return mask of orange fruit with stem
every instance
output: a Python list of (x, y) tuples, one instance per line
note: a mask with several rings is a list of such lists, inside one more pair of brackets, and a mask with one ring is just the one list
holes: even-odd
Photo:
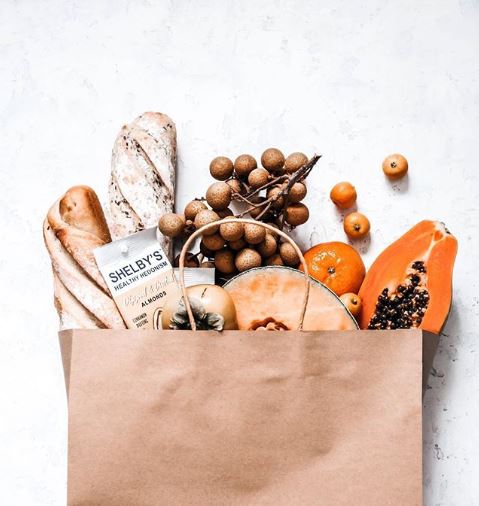
[(364, 214), (357, 212), (352, 212), (345, 217), (343, 225), (345, 233), (352, 239), (358, 239), (362, 238), (368, 234), (370, 230), (370, 223), (368, 218)]
[(385, 174), (387, 176), (391, 179), (397, 179), (401, 178), (407, 174), (408, 170), (408, 161), (403, 155), (399, 154), (392, 154), (387, 157), (383, 162), (382, 167)]
[(354, 293), (344, 293), (340, 298), (343, 303), (347, 308), (352, 315), (356, 318), (360, 315), (362, 302), (360, 297)]
[[(305, 261), (310, 275), (315, 279), (323, 283), (339, 296), (349, 292), (352, 293), (357, 293), (365, 276), (365, 267), (360, 255), (351, 245), (341, 242), (326, 242), (314, 246), (307, 251), (304, 255)], [(299, 269), (304, 270), (302, 264)]]

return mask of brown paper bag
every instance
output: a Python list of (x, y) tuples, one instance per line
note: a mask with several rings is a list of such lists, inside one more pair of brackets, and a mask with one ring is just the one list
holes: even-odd
[[(305, 266), (305, 294), (297, 331), (277, 332), (194, 332), (195, 323), (187, 297), (185, 303), (192, 331), (74, 330), (60, 333), (69, 404), (68, 504), (76, 506), (238, 505), (321, 506), (413, 506), (422, 504), (421, 385), (430, 367), (438, 339), (416, 330), (325, 332), (301, 332), (309, 294), (309, 280)], [(184, 259), (190, 243), (215, 222), (193, 233), (185, 243), (180, 258), (180, 285), (185, 295), (183, 276)], [(292, 244), (304, 264), (301, 251), (285, 233), (271, 229)]]
[(69, 404), (68, 504), (93, 506), (226, 505), (414, 506), (422, 504), (422, 448), (421, 437), (422, 333), (418, 330), (323, 332), (230, 332), (73, 330), (60, 333)]

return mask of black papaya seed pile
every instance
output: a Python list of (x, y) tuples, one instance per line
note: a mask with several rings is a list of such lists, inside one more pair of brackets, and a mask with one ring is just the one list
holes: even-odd
[(384, 288), (378, 298), (376, 305), (375, 311), (368, 325), (368, 329), (406, 329), (419, 327), (421, 323), (429, 303), (429, 294), (426, 288), (421, 285), (423, 277), (426, 273), (426, 269), (423, 261), (416, 261), (411, 264), (410, 271), (404, 282), (397, 287), (395, 291), (390, 293), (388, 288)]

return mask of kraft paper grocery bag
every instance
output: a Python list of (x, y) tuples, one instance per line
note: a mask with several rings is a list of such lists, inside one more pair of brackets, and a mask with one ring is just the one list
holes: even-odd
[(420, 330), (324, 332), (227, 332), (74, 330), (60, 333), (69, 405), (68, 505), (156, 506), (160, 505), (377, 506), (413, 506), (422, 504), (422, 437), (421, 417), (423, 338)]

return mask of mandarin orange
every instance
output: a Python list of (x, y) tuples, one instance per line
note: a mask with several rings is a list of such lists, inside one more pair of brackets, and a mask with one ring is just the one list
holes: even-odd
[[(341, 242), (326, 242), (314, 246), (305, 253), (304, 256), (310, 275), (315, 279), (323, 283), (327, 286), (339, 296), (349, 292), (357, 293), (365, 276), (365, 266), (358, 252), (351, 245)], [(302, 264), (300, 269), (304, 270)]]

